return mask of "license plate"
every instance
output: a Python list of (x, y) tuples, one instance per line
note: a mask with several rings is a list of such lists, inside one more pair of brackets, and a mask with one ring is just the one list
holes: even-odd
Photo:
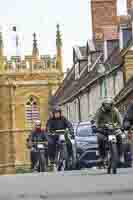
[(120, 135), (122, 136), (122, 139), (125, 139), (126, 138), (125, 134)]
[(65, 136), (64, 135), (60, 135), (59, 140), (61, 141), (65, 141)]
[(109, 141), (113, 141), (116, 142), (116, 136), (114, 135), (109, 135), (109, 138), (108, 136)]
[(43, 144), (38, 144), (37, 147), (39, 149), (43, 149), (44, 148)]

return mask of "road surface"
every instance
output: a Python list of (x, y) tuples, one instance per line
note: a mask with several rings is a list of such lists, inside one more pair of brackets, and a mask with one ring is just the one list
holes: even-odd
[(20, 175), (2, 176), (0, 178), (0, 200), (104, 200), (102, 199), (109, 200), (133, 200), (133, 169), (121, 169), (117, 175), (109, 175), (105, 174), (104, 170), (89, 170), (60, 173), (31, 174)]

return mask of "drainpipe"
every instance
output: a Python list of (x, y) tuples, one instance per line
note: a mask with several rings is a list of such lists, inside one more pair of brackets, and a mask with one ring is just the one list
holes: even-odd
[(14, 174), (15, 172), (15, 151), (14, 136), (14, 119), (15, 121), (14, 116), (14, 104), (13, 100), (14, 96), (14, 86), (12, 82), (10, 82), (9, 78), (8, 81), (8, 86), (7, 86), (9, 90), (9, 98), (10, 100), (9, 104), (10, 120), (9, 139), (10, 144), (8, 144), (9, 146), (9, 153), (13, 155), (11, 157), (10, 159), (12, 160), (9, 160), (9, 165), (11, 161), (12, 164), (11, 169), (11, 170)]
[(78, 99), (78, 116), (80, 122), (81, 120), (81, 108), (80, 101), (80, 97), (76, 98)]
[(126, 84), (126, 68), (125, 63), (126, 65), (125, 60), (125, 56), (123, 59), (123, 65), (122, 63), (123, 67), (123, 78), (124, 88)]

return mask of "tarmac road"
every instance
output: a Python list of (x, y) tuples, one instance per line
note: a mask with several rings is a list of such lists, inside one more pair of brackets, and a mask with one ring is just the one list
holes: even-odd
[(0, 200), (58, 200), (90, 200), (121, 200), (133, 200), (133, 169), (121, 169), (117, 175), (107, 175), (104, 170), (89, 170), (68, 172), (54, 173), (36, 174), (32, 174), (4, 176), (0, 176)]

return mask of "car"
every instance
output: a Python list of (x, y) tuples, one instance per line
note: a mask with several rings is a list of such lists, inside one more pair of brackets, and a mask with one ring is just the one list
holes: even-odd
[(92, 126), (90, 122), (82, 122), (78, 124), (76, 131), (75, 141), (76, 145), (77, 164), (77, 166), (78, 169), (84, 168), (88, 168), (97, 166), (97, 165), (99, 158), (98, 143), (96, 134), (94, 133), (93, 132)]
[(79, 122), (76, 122), (72, 123), (72, 125), (74, 130), (74, 134), (76, 137), (76, 133)]

